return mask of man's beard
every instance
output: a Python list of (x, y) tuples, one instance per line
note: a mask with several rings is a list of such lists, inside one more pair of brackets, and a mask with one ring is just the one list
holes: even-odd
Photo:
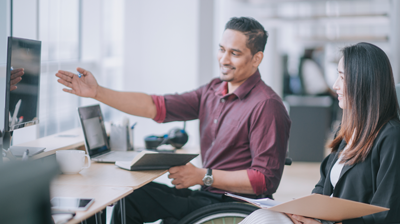
[(220, 74), (219, 79), (221, 79), (221, 81), (230, 82), (232, 82), (233, 81), (233, 77), (226, 77), (226, 74), (225, 76), (222, 72), (221, 75)]

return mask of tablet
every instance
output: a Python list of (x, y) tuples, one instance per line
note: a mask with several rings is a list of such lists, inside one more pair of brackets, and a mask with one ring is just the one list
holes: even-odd
[(84, 211), (86, 210), (93, 204), (94, 200), (93, 198), (86, 198), (66, 197), (53, 197), (51, 200), (52, 208), (53, 210), (62, 211)]

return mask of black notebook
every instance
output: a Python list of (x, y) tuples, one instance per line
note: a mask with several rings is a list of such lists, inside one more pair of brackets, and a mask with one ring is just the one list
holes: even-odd
[(198, 154), (173, 153), (171, 152), (159, 152), (149, 151), (145, 150), (140, 153), (131, 161), (118, 161), (114, 164), (121, 168), (133, 171), (148, 170), (163, 170), (171, 168), (171, 167), (185, 165), (198, 155)]

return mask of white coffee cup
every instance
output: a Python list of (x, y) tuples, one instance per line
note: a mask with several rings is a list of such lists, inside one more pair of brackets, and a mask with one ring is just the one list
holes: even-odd
[[(90, 167), (91, 164), (89, 156), (84, 152), (86, 151), (78, 150), (58, 150), (60, 151), (56, 151), (56, 159), (60, 166), (61, 171), (65, 174), (76, 174), (80, 172), (82, 170)], [(85, 164), (85, 157), (87, 157), (88, 162), (88, 166), (84, 166)]]

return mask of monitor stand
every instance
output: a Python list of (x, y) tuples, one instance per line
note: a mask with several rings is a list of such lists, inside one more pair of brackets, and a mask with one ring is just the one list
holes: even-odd
[(14, 160), (16, 156), (17, 157), (24, 157), (24, 153), (26, 158), (37, 154), (44, 151), (46, 147), (41, 147), (21, 146), (10, 146), (11, 139), (12, 135), (12, 131), (10, 132), (7, 131), (3, 133), (3, 142), (2, 140), (3, 145), (2, 147), (4, 150), (8, 159)]
[(32, 156), (44, 151), (45, 149), (44, 147), (40, 147), (22, 146), (11, 146), (9, 149), (11, 152), (13, 156), (17, 157), (21, 157), (23, 156), (25, 152), (27, 152), (27, 156), (31, 157)]

